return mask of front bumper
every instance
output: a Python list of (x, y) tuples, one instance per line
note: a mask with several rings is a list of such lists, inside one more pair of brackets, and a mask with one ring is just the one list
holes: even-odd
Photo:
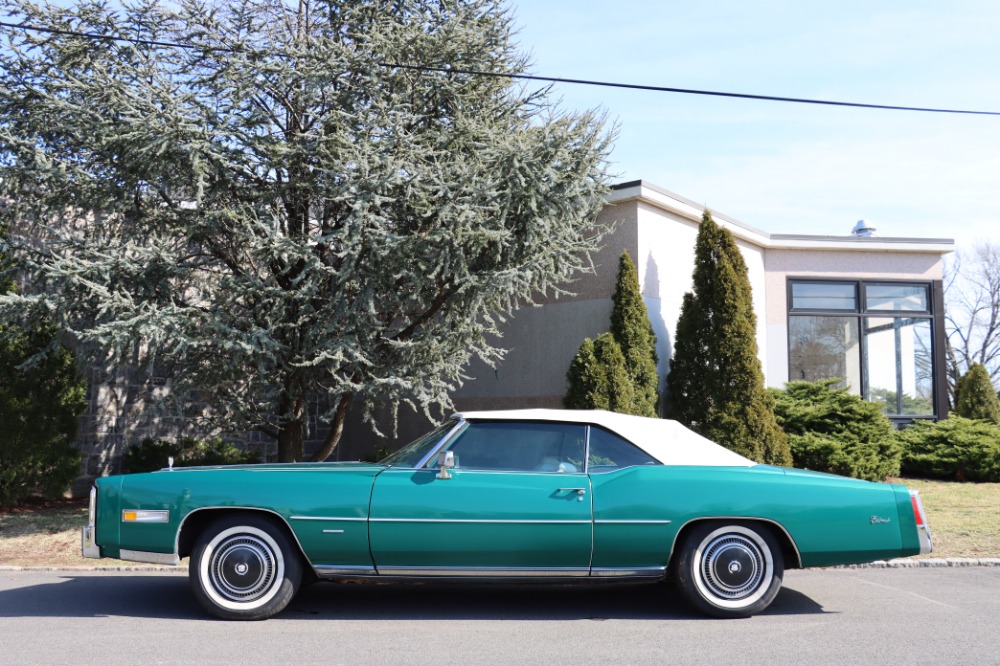
[(100, 549), (96, 542), (96, 512), (97, 490), (96, 486), (91, 488), (89, 506), (88, 524), (82, 530), (82, 554), (83, 558), (98, 559), (102, 557)]
[(100, 549), (95, 540), (95, 529), (93, 525), (87, 525), (82, 530), (82, 554), (84, 558), (99, 559), (102, 557)]

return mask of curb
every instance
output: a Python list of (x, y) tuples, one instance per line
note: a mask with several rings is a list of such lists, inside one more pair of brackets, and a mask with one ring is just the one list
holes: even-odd
[(187, 564), (180, 566), (131, 566), (125, 565), (113, 566), (14, 566), (0, 565), (0, 573), (9, 572), (169, 572), (181, 574), (186, 574), (188, 570)]

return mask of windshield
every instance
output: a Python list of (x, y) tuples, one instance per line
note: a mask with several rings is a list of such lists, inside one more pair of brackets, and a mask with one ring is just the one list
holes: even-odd
[(415, 467), (425, 455), (429, 453), (451, 429), (458, 423), (452, 419), (437, 428), (425, 434), (378, 462), (382, 465), (409, 468)]

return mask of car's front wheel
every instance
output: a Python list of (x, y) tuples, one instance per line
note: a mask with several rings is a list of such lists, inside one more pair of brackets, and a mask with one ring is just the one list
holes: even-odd
[(685, 540), (677, 563), (676, 576), (684, 595), (699, 610), (709, 615), (722, 618), (743, 618), (759, 613), (769, 606), (780, 589), (784, 568), (781, 549), (770, 530), (764, 525), (740, 522), (723, 523), (714, 521), (695, 526)]
[(189, 575), (194, 595), (207, 611), (219, 618), (233, 620), (256, 620), (270, 618), (285, 608), (294, 596), (302, 579), (302, 563), (298, 552), (293, 548), (284, 532), (268, 519), (252, 515), (241, 514), (224, 517), (212, 523), (199, 537), (192, 552)]

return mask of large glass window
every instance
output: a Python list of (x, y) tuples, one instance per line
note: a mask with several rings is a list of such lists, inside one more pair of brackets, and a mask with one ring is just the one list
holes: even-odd
[(924, 416), (933, 415), (933, 387), (930, 320), (895, 317), (864, 317), (864, 324), (866, 372), (868, 379), (867, 399), (882, 405), (884, 413), (906, 416)]
[(789, 321), (789, 343), (790, 381), (816, 381), (829, 378), (841, 378), (845, 386), (854, 394), (860, 395), (862, 389), (860, 376), (861, 366), (861, 349), (858, 331), (858, 317), (823, 316), (794, 316)]
[(839, 378), (850, 391), (880, 405), (887, 416), (899, 418), (935, 416), (934, 314), (931, 310), (929, 284), (893, 282), (792, 280), (789, 289), (789, 381)]

